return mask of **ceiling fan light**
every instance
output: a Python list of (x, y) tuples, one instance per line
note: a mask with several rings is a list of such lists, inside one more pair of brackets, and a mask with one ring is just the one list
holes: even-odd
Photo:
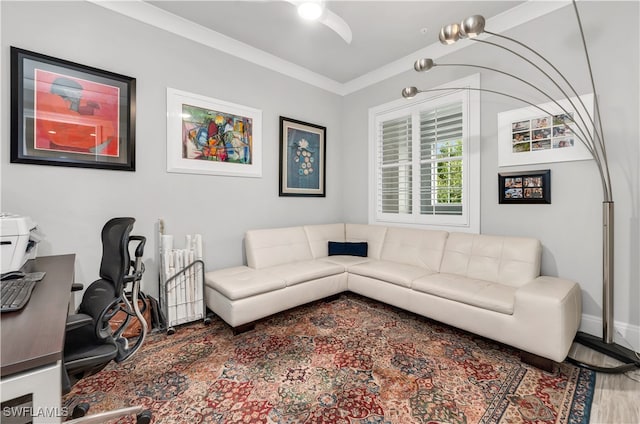
[(315, 1), (305, 1), (299, 5), (297, 9), (299, 16), (306, 20), (315, 20), (319, 19), (322, 15), (323, 11), (323, 6), (321, 2)]

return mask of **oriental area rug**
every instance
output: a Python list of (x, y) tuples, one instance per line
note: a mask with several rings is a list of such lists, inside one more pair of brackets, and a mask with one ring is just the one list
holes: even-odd
[[(596, 374), (563, 362), (551, 374), (520, 362), (517, 350), (354, 294), (343, 294), (336, 300), (305, 305), (276, 315), (258, 323), (254, 330), (234, 336), (230, 328), (216, 317), (209, 325), (198, 322), (179, 327), (174, 335), (157, 332), (150, 334), (141, 350), (130, 360), (120, 364), (113, 363), (100, 372), (77, 383), (63, 401), (70, 410), (78, 402), (90, 402), (90, 413), (134, 405), (142, 405), (153, 412), (153, 422), (166, 424), (199, 423), (312, 423), (369, 424), (493, 423), (500, 424), (533, 423), (588, 424)], [(132, 423), (133, 417), (113, 422)]]

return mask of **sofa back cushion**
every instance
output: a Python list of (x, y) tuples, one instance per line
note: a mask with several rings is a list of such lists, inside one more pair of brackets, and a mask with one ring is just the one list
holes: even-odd
[(310, 225), (304, 226), (304, 228), (310, 247), (313, 258), (328, 257), (328, 241), (345, 242), (345, 225), (341, 223), (339, 224)]
[(539, 240), (532, 238), (482, 235), (452, 232), (447, 239), (441, 265), (440, 272), (454, 274), (476, 279), (494, 282), (517, 287), (521, 286), (540, 275), (541, 247)]
[(288, 227), (283, 228), (252, 230), (247, 231), (245, 238), (245, 248), (248, 266), (255, 269), (259, 269), (293, 262), (312, 259), (312, 255), (306, 233), (303, 227)]
[(388, 227), (381, 253), (381, 259), (389, 261), (407, 264), (425, 268), (438, 273), (441, 263), (448, 232), (444, 231), (425, 230), (394, 227)]
[(347, 242), (368, 242), (368, 257), (375, 259), (380, 259), (382, 248), (384, 241), (387, 227), (374, 225), (358, 224), (351, 224), (347, 223), (345, 229)]

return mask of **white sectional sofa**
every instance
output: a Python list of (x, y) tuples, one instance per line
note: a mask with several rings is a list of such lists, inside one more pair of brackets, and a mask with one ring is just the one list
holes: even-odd
[[(354, 292), (515, 347), (527, 353), (559, 362), (565, 359), (581, 320), (581, 292), (577, 283), (564, 279), (540, 275), (541, 243), (531, 238), (497, 236), (355, 224), (340, 223), (247, 231), (245, 239), (247, 265), (207, 272), (205, 276), (205, 296), (208, 307), (236, 330), (272, 314), (306, 303), (348, 291)], [(367, 242), (368, 256), (329, 255), (328, 241), (339, 242)]]

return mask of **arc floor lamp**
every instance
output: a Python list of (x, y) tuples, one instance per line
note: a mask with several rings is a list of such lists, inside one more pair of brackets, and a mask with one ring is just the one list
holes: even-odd
[[(579, 331), (575, 341), (623, 362), (626, 365), (610, 368), (598, 367), (574, 361), (581, 365), (604, 372), (624, 372), (640, 366), (640, 358), (637, 353), (614, 342), (614, 319), (613, 306), (614, 270), (613, 266), (614, 244), (614, 207), (604, 134), (593, 76), (582, 25), (576, 2), (572, 1), (586, 58), (588, 71), (594, 96), (594, 110), (593, 117), (567, 78), (548, 60), (544, 56), (525, 44), (515, 39), (486, 30), (484, 17), (477, 15), (466, 18), (459, 24), (455, 23), (444, 26), (439, 33), (439, 41), (446, 45), (452, 44), (461, 39), (467, 39), (504, 50), (526, 62), (542, 74), (563, 96), (558, 101), (546, 91), (516, 75), (502, 70), (477, 64), (459, 63), (437, 63), (428, 57), (415, 61), (414, 69), (419, 72), (424, 72), (436, 67), (454, 66), (459, 67), (471, 67), (501, 74), (527, 85), (547, 98), (570, 118), (570, 122), (575, 128), (574, 135), (587, 149), (595, 161), (601, 179), (603, 194), (603, 255), (603, 289), (602, 318), (603, 332), (602, 339)], [(549, 115), (553, 114), (526, 99), (491, 89), (466, 87), (419, 90), (415, 87), (408, 87), (402, 90), (403, 98), (411, 98), (422, 92), (468, 89), (490, 93), (514, 99), (527, 104)], [(499, 42), (489, 41), (477, 37), (482, 33), (495, 37)], [(570, 105), (574, 112), (572, 116), (559, 102)]]

